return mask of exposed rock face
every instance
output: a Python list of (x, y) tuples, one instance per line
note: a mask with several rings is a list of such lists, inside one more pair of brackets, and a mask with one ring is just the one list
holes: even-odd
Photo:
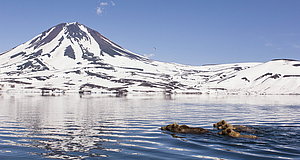
[(70, 45), (65, 49), (64, 56), (68, 56), (69, 58), (76, 59), (74, 50), (73, 49), (71, 45)]

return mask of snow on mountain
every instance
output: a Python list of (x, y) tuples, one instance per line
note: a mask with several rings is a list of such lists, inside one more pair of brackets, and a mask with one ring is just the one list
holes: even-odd
[(277, 59), (279, 60), (274, 60), (258, 65), (257, 65), (245, 70), (243, 70), (234, 74), (228, 79), (217, 83), (216, 86), (221, 88), (225, 88), (232, 93), (233, 92), (239, 93), (239, 92), (243, 93), (256, 94), (300, 94), (300, 61), (284, 59)]
[(63, 23), (53, 27), (30, 40), (14, 48), (7, 52), (0, 54), (0, 90), (8, 92), (42, 92), (43, 94), (55, 92), (72, 92), (89, 93), (91, 92), (124, 94), (128, 92), (133, 93), (163, 93), (167, 94), (176, 93), (187, 93), (200, 94), (204, 93), (235, 94), (300, 94), (300, 62), (289, 60), (276, 60), (265, 63), (243, 63), (199, 66), (192, 66), (154, 61), (125, 49), (113, 42), (96, 31), (76, 22), (73, 23)]

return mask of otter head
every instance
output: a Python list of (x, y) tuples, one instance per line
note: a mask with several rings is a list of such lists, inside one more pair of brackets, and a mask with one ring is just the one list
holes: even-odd
[(225, 129), (229, 128), (234, 129), (234, 127), (230, 124), (226, 123), (226, 124), (219, 126), (216, 128), (220, 130), (221, 129)]
[(218, 127), (223, 125), (227, 123), (225, 120), (222, 120), (214, 124), (213, 125), (214, 128), (218, 128)]
[(161, 127), (161, 130), (164, 130), (173, 131), (179, 127), (180, 126), (176, 123), (172, 123), (174, 124), (170, 124), (166, 126)]

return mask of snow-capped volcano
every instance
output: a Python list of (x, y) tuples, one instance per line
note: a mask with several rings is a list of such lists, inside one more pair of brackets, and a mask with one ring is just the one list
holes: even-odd
[(265, 63), (245, 63), (199, 66), (191, 66), (153, 61), (123, 48), (102, 35), (96, 31), (76, 22), (74, 23), (62, 23), (51, 28), (23, 44), (16, 47), (4, 53), (0, 54), (0, 90), (5, 91), (30, 92), (76, 92), (121, 93), (130, 92), (147, 93), (158, 92), (170, 94), (171, 93), (223, 93), (228, 94), (232, 93), (269, 94), (300, 94), (300, 61), (282, 60), (272, 61)]
[(2, 56), (2, 59), (5, 59), (1, 65), (10, 65), (19, 62), (24, 63), (14, 67), (18, 70), (24, 70), (28, 69), (29, 71), (36, 70), (36, 71), (54, 69), (61, 69), (72, 68), (79, 65), (96, 64), (102, 64), (103, 60), (103, 57), (109, 57), (122, 56), (139, 60), (146, 60), (146, 58), (133, 53), (119, 46), (97, 32), (81, 24), (76, 22), (72, 23), (63, 23), (53, 27), (27, 42), (11, 50)]

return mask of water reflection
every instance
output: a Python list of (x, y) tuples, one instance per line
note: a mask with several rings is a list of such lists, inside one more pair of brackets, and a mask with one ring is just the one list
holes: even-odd
[[(280, 105), (287, 102), (269, 101), (269, 105), (260, 105), (261, 101), (247, 100), (248, 103), (241, 105), (235, 102), (237, 98), (229, 98), (181, 97), (126, 97), (114, 98), (110, 97), (74, 96), (49, 97), (35, 96), (2, 96), (0, 98), (1, 109), (0, 116), (0, 158), (9, 155), (14, 159), (21, 158), (38, 159), (38, 157), (64, 159), (79, 159), (103, 157), (118, 159), (124, 158), (131, 159), (165, 159), (192, 158), (215, 159), (235, 159), (240, 156), (254, 158), (261, 157), (273, 159), (272, 154), (277, 155), (274, 157), (294, 158), (299, 156), (300, 132), (300, 107), (292, 101), (287, 105)], [(185, 135), (159, 131), (161, 126), (175, 122), (203, 128), (212, 129), (211, 125), (221, 119), (225, 119), (233, 123), (257, 126), (262, 132), (258, 136), (263, 138), (251, 141), (242, 139), (233, 139), (216, 135)], [(271, 105), (271, 103), (279, 103), (279, 105)], [(252, 102), (257, 102), (254, 106)]]
[[(140, 112), (144, 109), (133, 108), (127, 104), (127, 100), (119, 99), (103, 98), (98, 99), (71, 97), (25, 97), (21, 100), (11, 96), (6, 103), (13, 107), (7, 109), (6, 114), (11, 116), (12, 120), (18, 126), (23, 126), (25, 130), (17, 130), (9, 131), (10, 134), (18, 134), (21, 136), (16, 140), (9, 141), (8, 145), (16, 145), (29, 147), (33, 147), (41, 149), (36, 152), (30, 152), (34, 155), (41, 155), (48, 158), (76, 158), (80, 159), (88, 157), (108, 157), (107, 152), (119, 152), (123, 149), (113, 148), (109, 148), (117, 146), (136, 147), (148, 149), (156, 149), (158, 148), (145, 146), (139, 144), (148, 144), (157, 145), (158, 143), (141, 139), (156, 138), (154, 137), (132, 134), (134, 132), (142, 132), (143, 128), (148, 128), (142, 125), (143, 118), (136, 122), (134, 116), (142, 117), (143, 116), (135, 113)], [(153, 127), (147, 134), (158, 132), (158, 129), (153, 132)], [(12, 128), (11, 124), (7, 124), (7, 128)], [(140, 104), (139, 100), (132, 103)], [(133, 140), (138, 138), (142, 140)], [(4, 129), (7, 134), (7, 130)], [(14, 137), (10, 135), (10, 138)], [(124, 141), (123, 139), (129, 139)]]
[[(22, 125), (27, 130), (21, 132), (19, 141), (24, 143), (16, 143), (25, 146), (36, 147), (47, 151), (46, 152), (36, 153), (32, 154), (41, 154), (49, 158), (68, 158), (73, 157), (82, 158), (90, 156), (86, 154), (78, 155), (69, 154), (73, 152), (87, 153), (91, 150), (96, 149), (101, 149), (105, 148), (101, 145), (104, 140), (98, 136), (101, 132), (104, 121), (96, 117), (93, 105), (89, 105), (87, 101), (82, 102), (75, 98), (63, 100), (61, 98), (35, 99), (35, 101), (31, 101), (28, 98), (24, 99), (26, 105), (20, 104), (18, 100), (9, 102), (14, 104), (15, 108), (9, 112), (15, 112), (16, 125)], [(10, 134), (18, 134), (19, 130), (18, 132), (10, 131)], [(107, 155), (98, 154), (93, 156), (98, 156), (102, 157)]]

